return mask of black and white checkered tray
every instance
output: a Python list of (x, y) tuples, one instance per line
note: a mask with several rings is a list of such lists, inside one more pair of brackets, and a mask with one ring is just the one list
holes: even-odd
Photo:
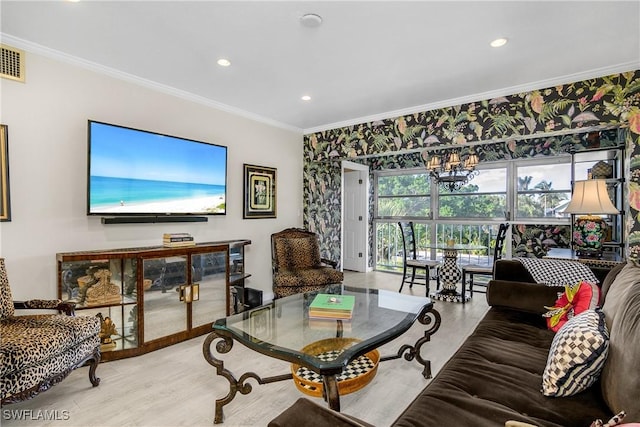
[[(370, 358), (365, 355), (362, 355), (350, 362), (340, 375), (336, 377), (337, 382), (356, 378), (376, 368), (375, 364)], [(305, 367), (299, 367), (294, 375), (307, 382), (322, 384), (322, 376), (319, 374)], [(315, 356), (324, 361), (330, 361), (335, 359), (345, 350), (330, 350), (317, 355)], [(304, 385), (306, 387), (313, 388), (308, 386)]]

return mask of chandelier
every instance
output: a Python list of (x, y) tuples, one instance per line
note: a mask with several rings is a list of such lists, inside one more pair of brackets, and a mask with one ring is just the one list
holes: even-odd
[(471, 150), (466, 160), (462, 161), (457, 150), (451, 151), (444, 156), (444, 163), (441, 156), (437, 154), (430, 155), (429, 150), (424, 150), (421, 155), (426, 168), (430, 175), (441, 188), (451, 191), (459, 190), (479, 173), (475, 168), (479, 162), (478, 156)]

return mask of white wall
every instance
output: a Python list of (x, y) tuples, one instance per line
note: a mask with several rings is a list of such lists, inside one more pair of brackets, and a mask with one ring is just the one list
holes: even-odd
[[(160, 245), (163, 232), (191, 232), (197, 241), (207, 241), (246, 238), (252, 241), (246, 253), (246, 270), (253, 274), (247, 285), (271, 292), (270, 234), (287, 227), (302, 225), (302, 134), (265, 124), (66, 63), (31, 53), (26, 53), (26, 84), (2, 79), (0, 121), (8, 126), (11, 205), (12, 221), (0, 223), (0, 256), (5, 257), (14, 299), (56, 298), (56, 252)], [(228, 146), (227, 216), (211, 216), (207, 223), (141, 224), (103, 225), (99, 217), (86, 217), (87, 119), (116, 124)], [(277, 168), (277, 219), (242, 220), (243, 163)]]

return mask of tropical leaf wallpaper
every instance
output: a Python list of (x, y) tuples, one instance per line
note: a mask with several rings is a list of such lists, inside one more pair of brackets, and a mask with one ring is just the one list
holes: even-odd
[(628, 163), (629, 167), (629, 179), (628, 183), (629, 205), (629, 211), (627, 229), (629, 230), (628, 239), (628, 257), (635, 260), (640, 261), (640, 125), (637, 120), (633, 125), (630, 122), (630, 129), (633, 136), (628, 139), (631, 149), (631, 155)]
[[(319, 234), (323, 251), (331, 259), (340, 259), (341, 213), (341, 160), (365, 162), (373, 168), (400, 167), (420, 164), (419, 151), (425, 148), (454, 147), (463, 148), (472, 142), (477, 153), (486, 161), (527, 156), (548, 155), (567, 150), (571, 146), (579, 147), (590, 146), (595, 131), (619, 127), (628, 128), (625, 137), (629, 159), (626, 184), (629, 201), (627, 228), (629, 238), (627, 256), (640, 260), (640, 70), (627, 72), (539, 90), (428, 111), (309, 134), (304, 136), (304, 226)], [(599, 144), (608, 143), (607, 132), (599, 132)]]
[(571, 239), (571, 227), (558, 225), (530, 225), (518, 224), (512, 226), (512, 257), (542, 258), (547, 252), (549, 248), (556, 247), (570, 247)]

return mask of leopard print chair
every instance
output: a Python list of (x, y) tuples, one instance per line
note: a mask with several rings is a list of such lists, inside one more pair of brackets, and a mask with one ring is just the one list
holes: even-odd
[[(6, 271), (4, 259), (0, 257), (0, 376), (1, 404), (4, 405), (29, 399), (51, 387), (61, 381), (73, 370), (90, 361), (89, 380), (96, 387), (101, 380), (94, 375), (100, 359), (100, 320), (93, 316), (74, 316), (74, 305), (57, 300), (33, 300), (21, 302), (13, 302)], [(16, 316), (15, 309), (37, 309), (58, 310), (59, 314), (30, 315)]]
[(337, 262), (322, 258), (320, 252), (318, 238), (315, 233), (300, 228), (289, 228), (271, 235), (273, 279), (273, 289), (276, 299), (294, 294), (321, 290), (332, 284), (340, 284), (343, 280), (343, 273), (337, 269)]

